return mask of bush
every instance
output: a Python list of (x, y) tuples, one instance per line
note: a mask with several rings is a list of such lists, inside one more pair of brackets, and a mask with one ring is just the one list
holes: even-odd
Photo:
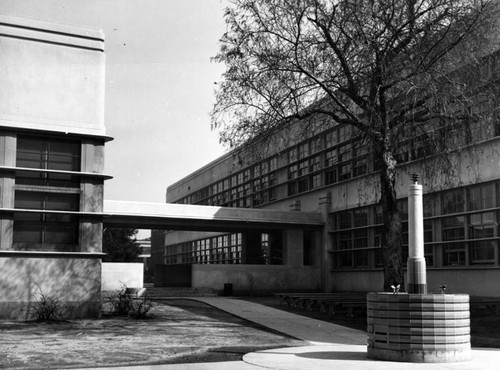
[(153, 307), (153, 303), (150, 298), (149, 298), (145, 296), (145, 297), (138, 298), (131, 301), (130, 310), (129, 308), (128, 316), (134, 319), (144, 319), (148, 317), (148, 313), (152, 308)]
[(147, 296), (143, 294), (144, 290), (139, 290), (128, 288), (124, 285), (118, 292), (111, 293), (106, 296), (103, 305), (103, 312), (105, 315), (120, 316), (128, 316), (135, 319), (145, 319), (153, 306), (152, 300)]
[(62, 320), (65, 309), (66, 311), (66, 306), (58, 299), (54, 297), (49, 296), (43, 293), (40, 287), (38, 287), (39, 292), (35, 296), (38, 300), (29, 303), (27, 311), (28, 313), (28, 317), (37, 322), (57, 322)]

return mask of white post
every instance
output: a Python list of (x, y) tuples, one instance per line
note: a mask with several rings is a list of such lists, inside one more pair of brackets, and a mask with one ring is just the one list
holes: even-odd
[(426, 273), (426, 265), (424, 255), (424, 245), (423, 214), (422, 185), (418, 184), (419, 175), (415, 174), (411, 174), (412, 183), (409, 189), (408, 201), (409, 235), (409, 255), (407, 263), (408, 278), (407, 279), (408, 285), (407, 289), (408, 293), (423, 294), (427, 294)]

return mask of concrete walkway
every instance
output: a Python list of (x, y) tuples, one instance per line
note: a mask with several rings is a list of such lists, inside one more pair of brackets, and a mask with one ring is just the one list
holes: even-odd
[(370, 360), (366, 358), (366, 333), (361, 331), (309, 318), (250, 302), (233, 298), (211, 297), (197, 297), (195, 299), (250, 321), (296, 338), (309, 342), (309, 346), (267, 350), (246, 354), (241, 361), (206, 363), (163, 365), (132, 367), (124, 367), (120, 369), (135, 369), (168, 370), (175, 369), (198, 370), (230, 370), (237, 369), (248, 370), (267, 369), (298, 370), (313, 369), (321, 370), (325, 369), (346, 370), (388, 370), (405, 368), (405, 370), (419, 369), (434, 370), (480, 370), (497, 368), (500, 358), (500, 349), (473, 349), (472, 353), (473, 359), (469, 362), (436, 364), (402, 363)]

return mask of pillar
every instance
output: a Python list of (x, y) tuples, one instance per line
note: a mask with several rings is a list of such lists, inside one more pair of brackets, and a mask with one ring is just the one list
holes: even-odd
[(301, 230), (283, 230), (283, 240), (284, 264), (291, 267), (298, 267), (303, 266), (303, 231)]
[(423, 214), (422, 185), (418, 184), (418, 174), (411, 174), (412, 183), (409, 188), (408, 203), (409, 231), (409, 256), (407, 262), (407, 267), (408, 277), (407, 279), (408, 285), (407, 289), (408, 293), (423, 294), (427, 294), (426, 273), (426, 265), (424, 255), (424, 245)]

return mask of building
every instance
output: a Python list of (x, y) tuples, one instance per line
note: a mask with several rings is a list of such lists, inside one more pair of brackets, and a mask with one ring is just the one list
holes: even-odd
[[(295, 235), (296, 245), (279, 233), (261, 232), (245, 244), (245, 233), (196, 233), (183, 231), (153, 232), (152, 259), (158, 270), (193, 265), (191, 286), (221, 289), (221, 282), (233, 283), (236, 290), (276, 291), (286, 289), (320, 289), (324, 291), (376, 291), (382, 289), (383, 281), (380, 253), (382, 216), (378, 200), (378, 177), (374, 172), (376, 165), (372, 155), (348, 126), (334, 125), (327, 129), (318, 126), (309, 131), (309, 135), (295, 135), (294, 127), (274, 138), (275, 145), (261, 147), (257, 144), (245, 153), (228, 153), (168, 187), (165, 201), (174, 203), (321, 213), (325, 227), (321, 230), (302, 230)], [(447, 284), (448, 291), (479, 295), (500, 296), (497, 284), (500, 278), (499, 234), (500, 212), (500, 119), (495, 101), (475, 101), (474, 109), (483, 109), (489, 112), (482, 121), (460, 126), (454, 151), (447, 157), (447, 170), (426, 172), (429, 167), (440, 168), (436, 157), (426, 155), (423, 136), (400, 145), (397, 189), (403, 221), (403, 258), (407, 257), (407, 209), (406, 196), (411, 172), (421, 173), (424, 187), (425, 225), (425, 250), (429, 291), (439, 292), (438, 285)], [(500, 51), (483, 58), (484, 71), (477, 71), (498, 84)], [(313, 278), (300, 284), (292, 278), (296, 269), (310, 267)], [(205, 275), (197, 276), (200, 270), (206, 271)], [(210, 276), (219, 274), (219, 279), (215, 280)], [(157, 286), (166, 282), (157, 280)]]
[(99, 316), (101, 305), (101, 282), (103, 183), (110, 176), (103, 175), (105, 143), (111, 139), (106, 136), (104, 124), (104, 78), (105, 68), (104, 39), (103, 32), (24, 19), (0, 16), (0, 69), (0, 178), (0, 318), (25, 318), (28, 304), (43, 294), (47, 297), (56, 297), (67, 306), (71, 317)]

